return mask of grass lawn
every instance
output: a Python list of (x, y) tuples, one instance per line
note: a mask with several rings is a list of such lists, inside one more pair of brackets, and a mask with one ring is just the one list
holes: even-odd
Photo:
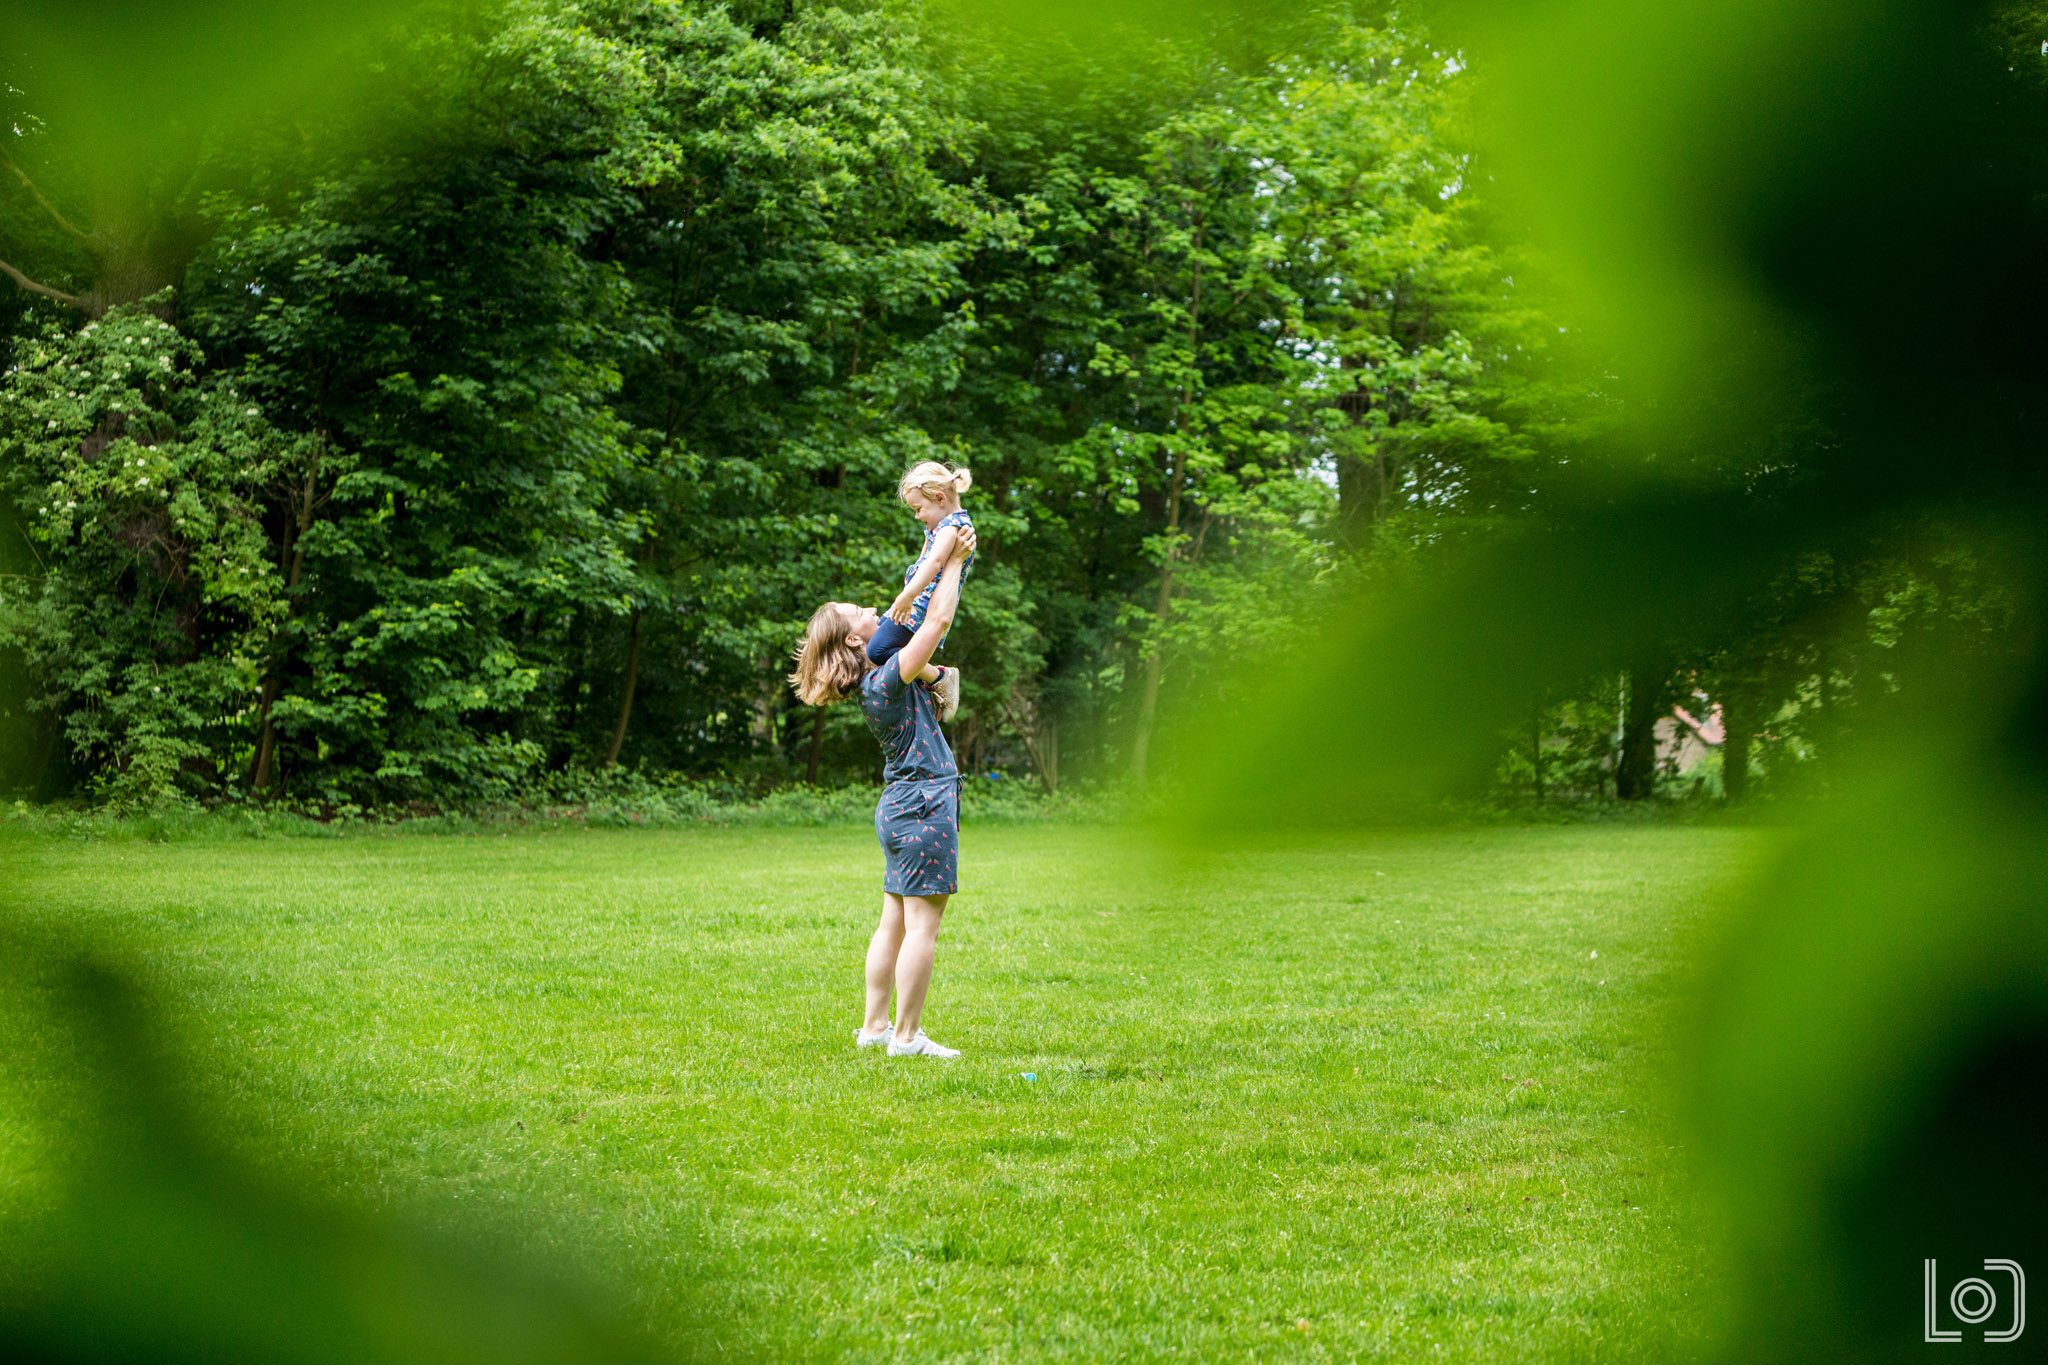
[[(39, 842), (27, 849), (38, 919), (83, 926), (137, 958), (179, 1011), (225, 1144), (277, 1169), (329, 1171), (350, 1202), (515, 1223), (529, 1252), (580, 1261), (619, 1284), (656, 1335), (695, 1354), (865, 1359), (1668, 1358), (1695, 1345), (1711, 1314), (1701, 1210), (1685, 1179), (1660, 1082), (1670, 1056), (1665, 1018), (1725, 888), (1764, 849), (1764, 835), (1736, 830), (1568, 827), (1403, 832), (1302, 841), (1185, 864), (1147, 853), (1107, 830), (1001, 825), (966, 831), (967, 892), (948, 914), (926, 1027), (966, 1056), (951, 1064), (854, 1052), (862, 955), (879, 902), (879, 858), (866, 828), (583, 831), (170, 844)], [(33, 1189), (34, 1142), (0, 1115), (0, 1197)]]

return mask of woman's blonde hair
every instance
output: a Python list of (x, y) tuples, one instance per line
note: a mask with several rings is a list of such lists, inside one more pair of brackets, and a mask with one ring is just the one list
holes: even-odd
[(849, 639), (847, 618), (839, 603), (827, 603), (815, 611), (794, 654), (794, 668), (788, 679), (799, 699), (809, 705), (824, 705), (846, 699), (856, 690), (869, 665), (862, 645)]
[(912, 466), (902, 477), (899, 483), (899, 498), (906, 502), (910, 502), (913, 491), (930, 500), (942, 499), (948, 492), (956, 494), (965, 494), (972, 485), (972, 475), (966, 467), (956, 467), (937, 461), (925, 461)]

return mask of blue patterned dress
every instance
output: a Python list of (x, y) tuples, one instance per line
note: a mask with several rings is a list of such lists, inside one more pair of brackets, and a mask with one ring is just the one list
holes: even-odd
[(882, 747), (885, 759), (884, 786), (875, 817), (876, 832), (885, 856), (884, 892), (899, 895), (931, 896), (955, 893), (958, 883), (959, 774), (928, 688), (903, 681), (895, 655), (866, 673), (859, 684), (859, 700), (864, 719)]

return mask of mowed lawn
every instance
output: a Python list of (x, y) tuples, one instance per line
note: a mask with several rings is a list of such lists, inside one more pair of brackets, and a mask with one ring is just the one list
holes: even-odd
[(926, 1027), (966, 1055), (952, 1064), (855, 1052), (861, 955), (879, 903), (879, 858), (866, 828), (528, 832), (166, 844), (39, 842), (26, 851), (38, 920), (81, 925), (142, 963), (208, 1065), (195, 1084), (234, 1150), (284, 1169), (332, 1171), (347, 1202), (513, 1226), (530, 1253), (612, 1281), (656, 1337), (691, 1355), (861, 1359), (1669, 1359), (1709, 1325), (1712, 1273), (1663, 1084), (1671, 1062), (1668, 1017), (1728, 889), (1765, 849), (1765, 836), (1736, 830), (1570, 827), (1417, 831), (1320, 838), (1185, 861), (1108, 830), (973, 825), (964, 833), (967, 887), (948, 914)]

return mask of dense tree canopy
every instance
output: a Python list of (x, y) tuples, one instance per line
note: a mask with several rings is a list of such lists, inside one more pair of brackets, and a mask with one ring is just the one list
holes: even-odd
[[(946, 459), (973, 467), (982, 559), (949, 650), (969, 680), (957, 745), (975, 768), (1144, 778), (1174, 707), (1214, 694), (1228, 664), (1300, 617), (1332, 583), (1384, 580), (1542, 504), (1615, 406), (1594, 350), (1545, 303), (1542, 261), (1530, 258), (1487, 198), (1489, 176), (1466, 132), (1468, 87), (1485, 77), (1425, 33), (1363, 6), (1302, 7), (1285, 24), (1284, 39), (1233, 48), (1136, 32), (1104, 51), (978, 33), (946, 7), (700, 4), (689, 0), (502, 0), (483, 9), (428, 7), (346, 50), (352, 98), (297, 105), (271, 89), (235, 115), (193, 110), (181, 138), (151, 137), (126, 162), (14, 53), (0, 253), (0, 688), (21, 757), (6, 781), (48, 795), (76, 790), (136, 802), (277, 794), (312, 803), (444, 803), (515, 794), (539, 774), (619, 763), (758, 784), (867, 774), (873, 752), (855, 716), (800, 709), (779, 682), (798, 623), (832, 597), (884, 601), (917, 543), (895, 477), (912, 461)], [(1670, 693), (1710, 682), (1747, 738), (1805, 735), (1916, 613), (1996, 615), (1996, 593), (1878, 547), (1789, 567), (1784, 596), (1741, 618), (1770, 628), (1675, 640), (1614, 661), (1584, 697), (1536, 696), (1535, 746), (1525, 777), (1605, 783), (1616, 752), (1606, 719), (1655, 717)], [(1756, 454), (1755, 496), (1825, 437), (1777, 431)], [(1657, 705), (1609, 705), (1620, 674)]]

